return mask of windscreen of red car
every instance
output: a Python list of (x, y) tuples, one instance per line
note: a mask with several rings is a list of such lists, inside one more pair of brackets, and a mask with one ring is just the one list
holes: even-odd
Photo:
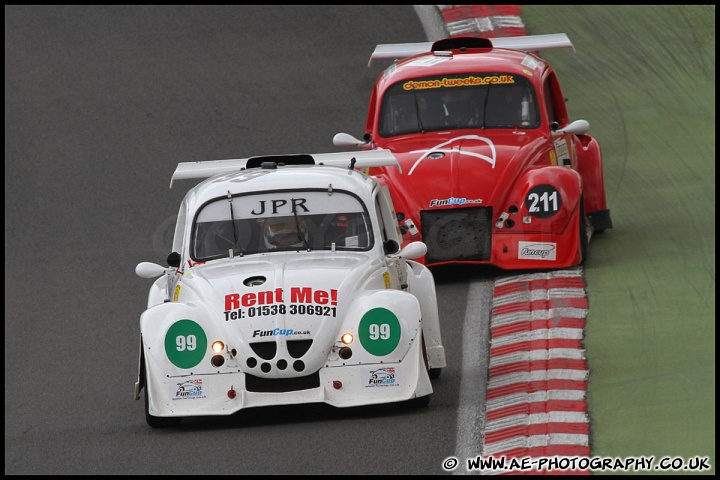
[(427, 77), (399, 82), (388, 88), (383, 98), (379, 121), (379, 135), (384, 138), (428, 131), (487, 128), (512, 128), (531, 129), (538, 128), (540, 124), (537, 98), (533, 88), (527, 78), (517, 75), (498, 73), (469, 74)]

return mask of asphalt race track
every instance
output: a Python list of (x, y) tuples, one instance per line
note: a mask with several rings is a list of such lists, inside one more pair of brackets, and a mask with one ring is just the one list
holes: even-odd
[[(412, 6), (5, 6), (5, 386), (5, 474), (445, 474), (443, 458), (481, 455), (489, 309), (493, 283), (503, 271), (449, 267), (435, 272), (448, 362), (427, 410), (371, 409), (340, 411), (314, 406), (259, 410), (228, 418), (188, 419), (176, 430), (153, 430), (145, 423), (142, 401), (134, 401), (140, 315), (151, 283), (133, 274), (138, 261), (164, 262), (184, 184), (167, 189), (176, 163), (276, 153), (331, 152), (335, 132), (362, 133), (370, 87), (384, 65), (366, 66), (375, 44), (428, 41), (427, 32)], [(594, 239), (584, 271), (589, 305), (584, 342), (589, 366), (588, 399), (592, 456), (709, 457), (715, 471), (715, 144), (715, 6), (535, 6), (523, 7), (522, 17), (530, 34), (566, 32), (577, 52), (547, 52), (568, 97), (571, 116), (588, 120), (604, 151), (606, 189), (615, 227)]]

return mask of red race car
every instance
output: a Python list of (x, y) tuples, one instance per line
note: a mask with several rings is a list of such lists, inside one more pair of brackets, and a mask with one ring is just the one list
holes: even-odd
[(367, 172), (389, 186), (405, 244), (421, 240), (428, 246), (427, 254), (420, 260), (427, 266), (462, 263), (494, 265), (503, 269), (551, 269), (581, 265), (587, 257), (591, 236), (613, 226), (605, 196), (601, 148), (597, 140), (586, 133), (590, 125), (584, 120), (570, 121), (558, 78), (551, 66), (534, 52), (545, 49), (573, 47), (566, 34), (489, 38), (454, 37), (427, 43), (378, 45), (371, 59), (398, 59), (378, 77), (371, 94), (365, 133), (362, 140), (341, 132), (334, 137), (335, 146), (390, 150), (397, 157), (402, 168), (374, 167)]

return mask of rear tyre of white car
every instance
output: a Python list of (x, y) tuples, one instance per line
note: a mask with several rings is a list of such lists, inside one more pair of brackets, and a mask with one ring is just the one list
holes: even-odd
[(412, 409), (416, 409), (425, 408), (430, 404), (432, 397), (432, 393), (424, 396), (415, 398), (407, 401), (407, 406)]
[(426, 369), (427, 368), (430, 379), (435, 379), (439, 378), (442, 372), (442, 368), (429, 368), (429, 360), (427, 352), (426, 346), (423, 335), (423, 341), (422, 346)]
[[(417, 397), (407, 401), (408, 407), (413, 408), (424, 408), (428, 406), (431, 400), (432, 394), (429, 394), (421, 397)], [(424, 340), (424, 336), (422, 336), (422, 347), (421, 351), (425, 368), (429, 375), (431, 379), (432, 377), (431, 372), (435, 369), (430, 369), (429, 365), (429, 361)]]
[(158, 417), (154, 416), (149, 413), (149, 408), (148, 387), (146, 384), (144, 388), (145, 404), (145, 413), (146, 421), (149, 426), (153, 428), (168, 428), (176, 426), (181, 422), (182, 418), (180, 417)]

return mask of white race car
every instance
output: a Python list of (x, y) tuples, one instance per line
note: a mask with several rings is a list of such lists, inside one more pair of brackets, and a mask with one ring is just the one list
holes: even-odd
[(147, 309), (140, 317), (141, 346), (135, 396), (139, 400), (144, 389), (146, 421), (152, 427), (172, 426), (189, 416), (230, 415), (244, 408), (322, 402), (339, 408), (396, 402), (427, 406), (433, 389), (431, 382), (447, 364), (442, 346), (434, 280), (428, 268), (411, 259), (425, 256), (426, 244), (417, 241), (400, 250), (401, 235), (388, 187), (358, 170), (372, 166), (399, 166), (391, 152), (379, 150), (365, 152), (286, 155), (178, 164), (172, 180), (206, 178), (188, 191), (181, 205), (167, 267), (145, 261), (135, 267), (138, 277), (156, 278), (149, 291)]

